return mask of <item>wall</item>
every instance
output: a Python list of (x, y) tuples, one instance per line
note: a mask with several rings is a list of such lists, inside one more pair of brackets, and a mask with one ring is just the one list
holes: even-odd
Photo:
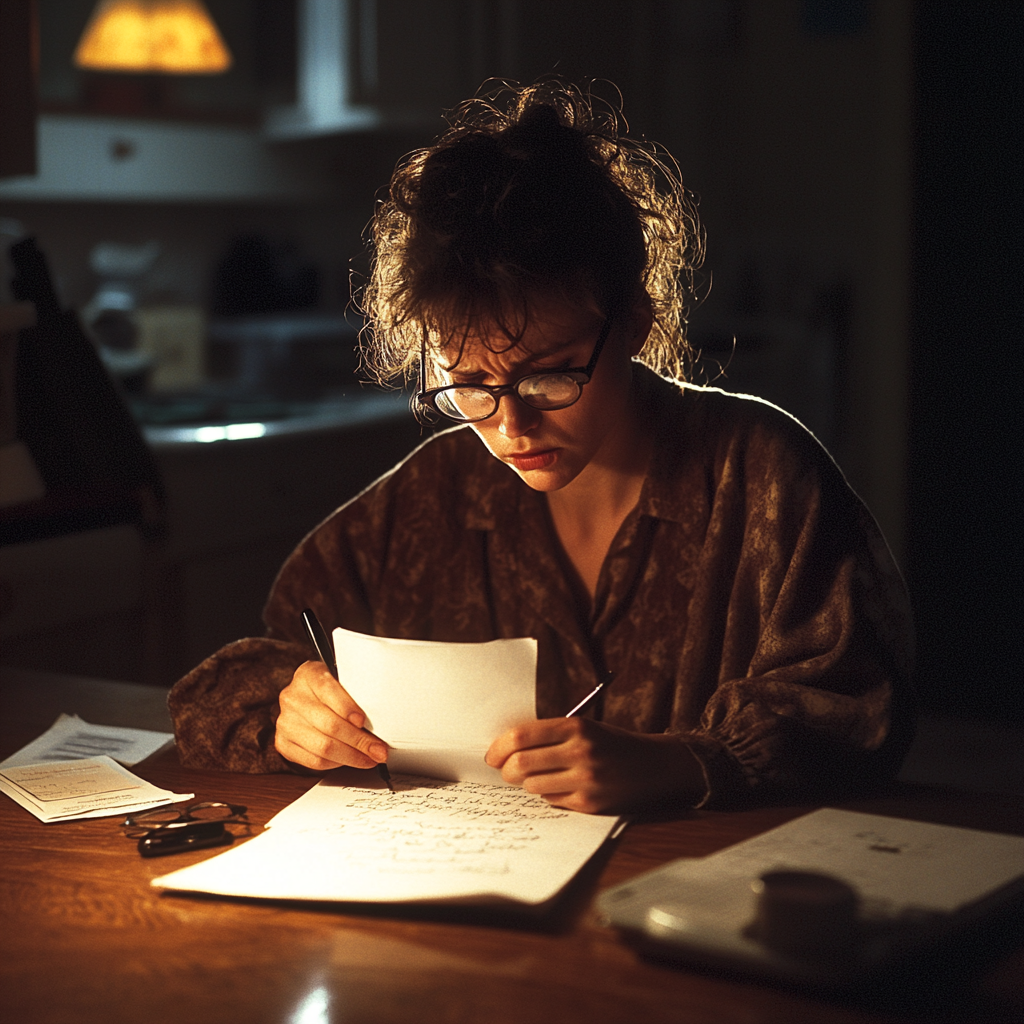
[(1024, 106), (1024, 6), (1017, 4), (962, 5), (935, 1), (919, 8), (916, 27), (917, 156), (914, 198), (914, 281), (911, 362), (910, 522), (907, 575), (916, 606), (919, 641), (919, 683), (924, 701), (965, 716), (997, 716), (1024, 722), (1024, 646), (1020, 592), (1024, 563), (1020, 509), (1024, 503), (1024, 405), (1020, 397), (1024, 327), (1024, 185), (1020, 155), (1021, 113)]
[[(438, 111), (471, 93), (489, 75), (530, 80), (546, 72), (611, 80), (621, 88), (625, 113), (635, 134), (658, 140), (677, 157), (685, 183), (699, 195), (708, 234), (708, 299), (693, 315), (692, 336), (727, 367), (722, 383), (774, 396), (817, 428), (877, 517), (899, 558), (904, 547), (911, 66), (910, 0), (772, 0), (431, 0), (378, 0), (377, 77), (361, 75), (356, 99), (379, 104), (387, 124), (380, 132), (292, 143), (333, 183), (330, 198), (309, 202), (164, 203), (1, 201), (0, 216), (17, 218), (41, 240), (53, 263), (64, 302), (84, 304), (95, 285), (85, 259), (95, 242), (160, 240), (164, 250), (149, 285), (151, 299), (205, 302), (215, 265), (231, 236), (253, 229), (294, 240), (301, 254), (322, 268), (324, 307), (339, 308), (347, 299), (349, 269), (362, 267), (360, 233), (397, 157), (444, 128)], [(247, 58), (257, 102), (242, 101), (236, 87), (178, 92), (179, 107), (251, 123), (265, 99), (285, 100), (280, 75), (260, 78)], [(52, 108), (74, 102), (76, 88), (68, 77), (48, 93)], [(265, 6), (225, 3), (225, 27)], [(228, 43), (244, 49), (246, 34), (240, 27)], [(717, 339), (737, 340), (734, 360)]]
[[(770, 4), (741, 0), (580, 0), (417, 4), (411, 0), (380, 0), (381, 74), (374, 98), (394, 114), (428, 116), (470, 94), (488, 75), (529, 81), (549, 72), (616, 83), (632, 133), (662, 143), (679, 163), (685, 185), (698, 194), (708, 235), (708, 300), (693, 313), (693, 338), (727, 363), (730, 351), (716, 351), (713, 336), (737, 337), (736, 359), (719, 384), (747, 383), (812, 422), (875, 514), (899, 559), (904, 548), (912, 85), (910, 0), (775, 0)], [(772, 339), (782, 371), (772, 379), (772, 352), (752, 375), (753, 350), (762, 338)], [(824, 374), (807, 373), (796, 391), (785, 384), (819, 355), (829, 364)], [(815, 336), (787, 362), (784, 339), (795, 332)], [(814, 390), (830, 391), (821, 414)], [(614, 88), (597, 86), (614, 99)]]

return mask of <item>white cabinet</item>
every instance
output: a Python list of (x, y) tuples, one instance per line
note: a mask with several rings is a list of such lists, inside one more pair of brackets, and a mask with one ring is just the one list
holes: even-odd
[(195, 202), (236, 201), (270, 202), (295, 200), (312, 201), (332, 195), (329, 172), (307, 152), (271, 144), (259, 130), (250, 128), (97, 116), (42, 114), (39, 120), (39, 174), (0, 180), (0, 199), (26, 200)]

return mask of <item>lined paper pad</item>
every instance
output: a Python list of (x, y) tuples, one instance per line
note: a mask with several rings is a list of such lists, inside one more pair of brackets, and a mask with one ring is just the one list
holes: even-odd
[(0, 790), (45, 823), (131, 813), (191, 798), (195, 794), (177, 794), (159, 788), (138, 777), (108, 757), (99, 757), (0, 768)]
[(494, 739), (514, 725), (537, 718), (535, 704), (537, 641), (531, 638), (505, 639), (479, 643), (449, 643), (382, 638), (337, 628), (333, 634), (338, 673), (342, 685), (367, 715), (367, 728), (389, 744), (388, 767), (394, 772), (504, 786), (500, 772), (484, 764), (484, 754)]
[(398, 902), (497, 897), (534, 905), (546, 901), (564, 887), (608, 837), (620, 819), (554, 809), (542, 799), (517, 788), (393, 775), (397, 794), (324, 780), (272, 819), (265, 833), (225, 853), (153, 880), (154, 887), (233, 896), (317, 901)]

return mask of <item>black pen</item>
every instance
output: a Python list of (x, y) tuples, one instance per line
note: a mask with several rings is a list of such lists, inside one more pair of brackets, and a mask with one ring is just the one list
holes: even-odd
[[(301, 617), (310, 639), (321, 660), (335, 678), (338, 679), (338, 672), (332, 647), (326, 633), (314, 612), (309, 608), (302, 610)], [(381, 778), (386, 784), (391, 793), (396, 793), (386, 763), (379, 763), (376, 768)]]

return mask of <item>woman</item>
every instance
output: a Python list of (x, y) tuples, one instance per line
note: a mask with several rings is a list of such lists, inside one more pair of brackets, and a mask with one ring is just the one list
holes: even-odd
[[(495, 739), (485, 759), (505, 777), (557, 805), (590, 812), (802, 798), (883, 777), (895, 771), (908, 740), (909, 616), (903, 584), (874, 522), (815, 439), (789, 416), (767, 403), (675, 381), (685, 370), (684, 316), (703, 242), (693, 206), (678, 180), (648, 149), (619, 136), (614, 117), (598, 118), (585, 95), (560, 82), (512, 90), (505, 109), (479, 99), (462, 105), (443, 139), (400, 164), (374, 221), (374, 266), (363, 302), (371, 326), (365, 361), (382, 377), (417, 374), (420, 414), (454, 423), (310, 534), (284, 565), (265, 610), (268, 637), (229, 644), (177, 684), (169, 699), (185, 764), (250, 771), (374, 766), (387, 759), (387, 747), (363, 728), (365, 715), (321, 664), (309, 661), (299, 611), (311, 605), (325, 625), (396, 637), (457, 641), (532, 636), (538, 639), (537, 718)], [(600, 680), (609, 684), (584, 715), (563, 717)]]

